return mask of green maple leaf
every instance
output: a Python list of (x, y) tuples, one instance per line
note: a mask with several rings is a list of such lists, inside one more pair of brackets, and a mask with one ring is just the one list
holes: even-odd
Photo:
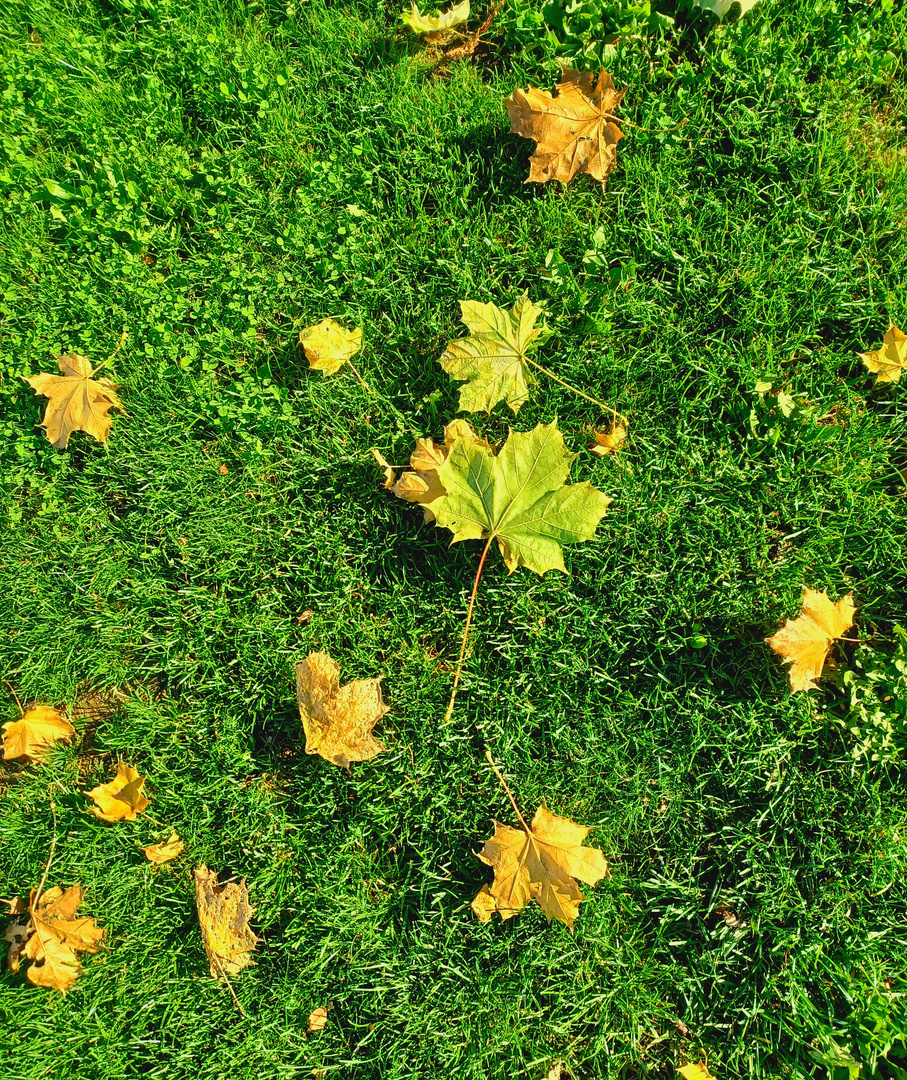
[(473, 539), (486, 539), (486, 552), (495, 539), (510, 573), (522, 564), (540, 575), (553, 568), (565, 572), (562, 545), (590, 540), (611, 500), (589, 483), (565, 484), (576, 455), (569, 452), (555, 422), (524, 433), (512, 431), (497, 455), (483, 439), (457, 438), (436, 474), (446, 493), (429, 504), (437, 525), (451, 529), (454, 542)]
[(534, 324), (543, 311), (524, 294), (509, 312), (489, 303), (460, 300), (462, 319), (470, 331), (470, 336), (449, 343), (440, 359), (441, 366), (455, 379), (467, 383), (460, 390), (459, 410), (472, 412), (489, 411), (500, 401), (505, 401), (515, 414), (528, 397), (527, 367), (535, 364), (527, 358), (527, 351), (536, 343), (544, 331)]

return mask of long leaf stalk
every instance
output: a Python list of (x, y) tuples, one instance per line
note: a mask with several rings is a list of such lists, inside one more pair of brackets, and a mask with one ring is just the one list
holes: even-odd
[(467, 615), (450, 699), (444, 719), (445, 724), (450, 722), (456, 699), (464, 662), (469, 632), (471, 625), (477, 592), (485, 563), (494, 535), (488, 537), (488, 539), (482, 552), (474, 581), (467, 611)]

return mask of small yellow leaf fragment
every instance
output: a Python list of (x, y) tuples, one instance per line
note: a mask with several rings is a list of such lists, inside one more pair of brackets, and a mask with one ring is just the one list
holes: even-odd
[(784, 626), (771, 637), (765, 639), (770, 648), (781, 656), (783, 662), (790, 664), (789, 677), (792, 692), (807, 691), (817, 687), (815, 680), (820, 677), (830, 648), (834, 640), (840, 638), (853, 624), (855, 609), (851, 593), (832, 604), (827, 594), (804, 588), (801, 613), (796, 620), (787, 620)]
[(328, 1010), (323, 1007), (318, 1007), (311, 1012), (308, 1018), (308, 1032), (310, 1033), (322, 1030), (326, 1026), (328, 1015)]
[(55, 709), (45, 705), (35, 705), (23, 714), (20, 720), (3, 724), (3, 756), (5, 760), (22, 759), (30, 763), (43, 762), (55, 742), (71, 738), (76, 734), (75, 728)]
[(858, 354), (869, 371), (876, 374), (876, 383), (899, 382), (903, 371), (907, 366), (907, 336), (892, 323), (884, 336), (882, 345), (879, 350)]
[(160, 864), (172, 861), (183, 851), (184, 845), (177, 833), (172, 831), (170, 837), (166, 843), (150, 846), (143, 848), (144, 853), (149, 861)]
[(331, 318), (326, 318), (317, 324), (302, 330), (298, 338), (309, 362), (310, 368), (323, 371), (325, 375), (333, 375), (362, 348), (362, 330), (358, 327), (349, 332)]
[(340, 686), (338, 665), (326, 652), (314, 652), (296, 665), (297, 699), (306, 740), (306, 754), (318, 754), (331, 763), (346, 768), (353, 762), (370, 760), (387, 748), (371, 734), (374, 725), (388, 710), (383, 702), (379, 678), (362, 679)]
[(468, 422), (456, 420), (445, 427), (444, 443), (425, 438), (416, 439), (416, 448), (410, 458), (410, 466), (413, 471), (404, 471), (390, 490), (399, 498), (423, 505), (424, 520), (428, 523), (435, 521), (435, 516), (429, 505), (447, 493), (439, 479), (437, 471), (446, 459), (454, 443), (460, 439), (467, 439), (473, 444), (488, 447), (488, 442), (477, 437)]
[(678, 1068), (678, 1072), (684, 1077), (684, 1080), (717, 1080), (709, 1071), (705, 1063), (692, 1063)]
[(552, 813), (542, 804), (536, 812), (528, 832), (495, 822), (495, 832), (476, 856), (494, 869), (494, 882), (476, 896), (472, 906), (478, 918), (485, 923), (495, 909), (505, 920), (517, 914), (532, 899), (538, 902), (549, 921), (556, 919), (572, 929), (584, 897), (577, 884), (577, 880), (593, 885), (609, 872), (607, 862), (601, 850), (581, 846), (590, 829)]
[(618, 423), (613, 426), (611, 431), (607, 433), (595, 432), (596, 442), (589, 448), (592, 453), (602, 456), (618, 452), (627, 438), (627, 428), (622, 424)]
[(615, 122), (614, 114), (626, 92), (616, 90), (610, 74), (602, 68), (596, 82), (594, 74), (565, 69), (555, 95), (531, 86), (525, 90), (518, 89), (505, 101), (512, 132), (538, 143), (530, 161), (530, 174), (526, 181), (542, 183), (554, 179), (566, 185), (578, 174), (585, 173), (604, 183), (616, 164), (617, 142), (625, 136)]
[(259, 940), (247, 925), (255, 910), (249, 905), (246, 880), (219, 885), (216, 873), (202, 864), (194, 873), (198, 917), (212, 977), (221, 978), (236, 974), (254, 962), (251, 957), (251, 953)]
[(37, 393), (49, 399), (42, 421), (48, 439), (58, 449), (66, 449), (71, 434), (75, 431), (84, 431), (106, 445), (112, 420), (108, 414), (111, 408), (124, 409), (116, 393), (117, 384), (103, 378), (95, 380), (90, 377), (94, 374), (89, 358), (80, 354), (64, 354), (56, 359), (63, 375), (41, 374), (23, 378)]
[(450, 29), (467, 21), (470, 16), (470, 0), (461, 0), (461, 2), (453, 5), (446, 11), (430, 16), (421, 13), (416, 3), (412, 3), (410, 12), (402, 12), (401, 19), (413, 32), (421, 34), (434, 33)]
[(371, 448), (371, 454), (382, 471), (384, 479), (383, 485), (385, 489), (389, 489), (393, 487), (396, 479), (395, 473), (393, 468), (387, 461), (382, 453), (377, 448)]
[(142, 793), (145, 778), (139, 776), (137, 770), (121, 762), (114, 779), (106, 784), (97, 786), (86, 794), (97, 804), (88, 809), (102, 820), (111, 823), (123, 820), (133, 820), (151, 803)]

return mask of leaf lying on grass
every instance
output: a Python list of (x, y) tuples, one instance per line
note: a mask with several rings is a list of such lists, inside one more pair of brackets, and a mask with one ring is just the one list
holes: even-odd
[(414, 1), (410, 12), (402, 13), (401, 18), (404, 24), (416, 33), (421, 34), (435, 33), (447, 30), (466, 22), (470, 16), (470, 0), (461, 0), (461, 2), (453, 5), (445, 11), (432, 16), (422, 14)]
[(238, 883), (231, 882), (221, 885), (217, 884), (217, 874), (203, 865), (194, 871), (197, 910), (204, 944), (212, 977), (222, 979), (235, 974), (254, 963), (251, 954), (259, 940), (247, 925), (255, 910), (249, 905), (246, 878)]
[(43, 762), (55, 742), (68, 739), (76, 734), (75, 728), (54, 708), (44, 705), (35, 705), (24, 713), (20, 720), (3, 724), (3, 757), (7, 760), (22, 759), (30, 764)]
[(907, 366), (907, 336), (892, 323), (884, 336), (882, 345), (879, 350), (858, 354), (869, 371), (876, 373), (876, 383), (899, 382), (903, 371)]
[(387, 748), (371, 734), (373, 726), (388, 710), (383, 702), (379, 678), (355, 680), (340, 688), (339, 665), (325, 652), (314, 652), (296, 665), (297, 699), (306, 739), (306, 754), (318, 754), (329, 762), (348, 769), (351, 762), (370, 760)]
[(693, 1063), (678, 1067), (678, 1071), (685, 1080), (717, 1080), (709, 1071), (705, 1063), (702, 1063)]
[(23, 378), (37, 393), (47, 397), (48, 401), (41, 423), (45, 426), (47, 439), (58, 449), (65, 449), (73, 431), (84, 431), (106, 445), (112, 422), (108, 412), (112, 408), (124, 409), (116, 393), (117, 384), (105, 379), (92, 379), (95, 372), (86, 356), (79, 354), (64, 354), (56, 359), (63, 375), (41, 374)]
[(164, 843), (150, 846), (143, 848), (144, 853), (149, 861), (160, 864), (174, 860), (184, 849), (184, 845), (177, 833), (173, 830), (168, 840)]
[(11, 944), (6, 958), (9, 969), (17, 973), (23, 960), (31, 961), (24, 974), (33, 985), (59, 990), (63, 994), (73, 986), (82, 969), (77, 953), (98, 953), (105, 932), (89, 917), (73, 918), (85, 894), (79, 885), (73, 885), (65, 891), (58, 887), (49, 889), (39, 896), (33, 890), (27, 905), (20, 897), (10, 902), (10, 913), (14, 915), (28, 914), (27, 919), (14, 922), (7, 929), (4, 939)]
[(520, 830), (495, 822), (495, 832), (476, 856), (494, 869), (494, 883), (483, 887), (472, 902), (473, 911), (482, 922), (488, 922), (496, 910), (504, 921), (516, 914), (532, 899), (538, 902), (549, 921), (556, 919), (572, 929), (584, 897), (575, 879), (593, 885), (608, 873), (607, 861), (600, 850), (581, 846), (590, 829), (550, 812), (544, 803), (537, 810), (531, 825), (527, 825), (501, 775), (492, 763), (522, 826)]
[(765, 639), (771, 648), (782, 657), (785, 663), (790, 663), (789, 675), (791, 692), (807, 691), (816, 687), (816, 681), (821, 675), (831, 644), (852, 626), (855, 609), (851, 593), (833, 604), (827, 594), (804, 588), (801, 613), (796, 620), (787, 620), (784, 626), (771, 637)]
[(118, 766), (117, 773), (114, 779), (106, 784), (98, 785), (86, 794), (97, 804), (88, 809), (101, 820), (111, 823), (123, 820), (133, 820), (149, 806), (151, 801), (141, 793), (146, 779), (139, 776), (137, 770), (121, 762)]
[(596, 82), (594, 74), (565, 69), (554, 96), (535, 87), (516, 90), (505, 102), (513, 133), (535, 141), (537, 146), (530, 160), (530, 173), (526, 182), (542, 183), (555, 179), (566, 185), (578, 174), (585, 173), (604, 183), (616, 164), (617, 142), (624, 137), (613, 114), (627, 91), (617, 91), (609, 73), (602, 69)]
[(310, 1014), (308, 1018), (308, 1034), (322, 1030), (326, 1026), (328, 1015), (328, 1009), (324, 1007), (316, 1007)]
[(592, 453), (601, 456), (616, 453), (620, 450), (627, 438), (627, 430), (625, 425), (618, 423), (613, 426), (610, 432), (604, 433), (596, 431), (595, 436), (596, 442), (588, 448)]
[(302, 345), (311, 369), (320, 370), (327, 376), (333, 375), (362, 348), (362, 330), (358, 327), (349, 332), (329, 317), (316, 324), (300, 331), (299, 340)]

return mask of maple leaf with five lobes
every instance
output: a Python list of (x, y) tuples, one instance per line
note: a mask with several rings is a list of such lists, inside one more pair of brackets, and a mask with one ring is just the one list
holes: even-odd
[(348, 769), (351, 762), (370, 760), (387, 748), (371, 734), (374, 725), (389, 710), (383, 702), (379, 678), (355, 680), (340, 687), (339, 666), (326, 652), (314, 652), (296, 665), (297, 699), (306, 740), (305, 753), (319, 755), (329, 762)]
[(311, 369), (320, 370), (327, 376), (333, 375), (362, 348), (362, 330), (358, 327), (349, 332), (331, 318), (326, 318), (317, 324), (300, 331), (299, 340), (302, 345)]
[(100, 819), (110, 823), (122, 820), (133, 820), (150, 805), (150, 800), (141, 793), (145, 780), (134, 768), (121, 762), (118, 766), (116, 777), (106, 784), (99, 785), (87, 793), (96, 805), (88, 809)]
[(543, 802), (536, 812), (531, 825), (518, 829), (495, 822), (495, 833), (485, 843), (477, 857), (495, 870), (493, 885), (483, 887), (472, 903), (473, 911), (482, 922), (487, 922), (495, 910), (505, 920), (517, 914), (532, 899), (538, 902), (549, 921), (556, 919), (572, 929), (584, 897), (577, 884), (577, 879), (592, 886), (608, 873), (608, 866), (604, 855), (599, 849), (583, 847), (582, 843), (591, 829), (551, 813)]
[(566, 185), (578, 174), (585, 173), (604, 183), (616, 164), (617, 142), (624, 137), (613, 116), (626, 92), (616, 90), (610, 74), (602, 68), (596, 82), (594, 74), (564, 69), (555, 96), (534, 87), (516, 90), (505, 102), (513, 133), (535, 141), (537, 146), (530, 160), (530, 174), (526, 182), (542, 183), (555, 179)]
[(587, 482), (565, 485), (575, 454), (568, 451), (555, 421), (524, 433), (512, 431), (497, 455), (485, 441), (457, 438), (436, 473), (445, 493), (427, 505), (437, 519), (437, 525), (451, 530), (454, 542), (484, 539), (487, 547), (495, 540), (510, 574), (522, 564), (540, 575), (553, 568), (565, 572), (563, 545), (591, 540), (611, 500)]
[(20, 758), (30, 763), (43, 762), (55, 742), (68, 739), (76, 734), (75, 728), (54, 708), (44, 705), (35, 705), (24, 713), (20, 720), (3, 724), (3, 757), (7, 760)]
[(792, 692), (807, 691), (817, 687), (815, 680), (820, 677), (831, 645), (852, 626), (855, 609), (851, 593), (833, 603), (826, 594), (804, 588), (801, 613), (796, 620), (787, 620), (784, 626), (764, 641), (791, 666), (788, 673)]
[(85, 894), (79, 885), (73, 885), (65, 891), (56, 886), (37, 896), (33, 890), (27, 905), (17, 898), (12, 907), (13, 914), (29, 914), (28, 920), (15, 922), (6, 929), (5, 940), (11, 945), (6, 960), (11, 971), (17, 972), (23, 959), (31, 962), (25, 973), (27, 979), (34, 985), (58, 990), (64, 994), (75, 982), (82, 969), (77, 953), (98, 953), (105, 931), (95, 925), (92, 917), (73, 918)]
[(875, 373), (877, 383), (900, 381), (902, 372), (907, 366), (907, 336), (893, 324), (884, 336), (882, 345), (879, 350), (858, 354), (869, 371)]
[(471, 332), (468, 337), (451, 341), (440, 358), (442, 368), (455, 379), (467, 383), (460, 390), (459, 409), (468, 412), (490, 411), (499, 402), (504, 400), (515, 414), (529, 396), (527, 378), (529, 366), (536, 366), (527, 356), (529, 349), (536, 344), (544, 330), (534, 324), (544, 310), (529, 300), (527, 292), (516, 303), (510, 313), (492, 304), (466, 300), (460, 300), (462, 320)]
[(445, 11), (433, 16), (423, 15), (414, 1), (409, 12), (403, 12), (401, 16), (403, 23), (416, 33), (422, 34), (435, 33), (451, 29), (456, 26), (466, 22), (470, 16), (470, 0), (461, 0), (461, 2), (453, 5)]
[(47, 437), (56, 449), (65, 449), (73, 431), (84, 431), (106, 445), (112, 421), (108, 411), (112, 408), (124, 409), (116, 393), (117, 384), (105, 379), (93, 379), (94, 371), (88, 358), (80, 354), (63, 354), (56, 359), (63, 375), (54, 375), (45, 373), (23, 378), (37, 393), (47, 397), (48, 401), (41, 423), (45, 427)]

